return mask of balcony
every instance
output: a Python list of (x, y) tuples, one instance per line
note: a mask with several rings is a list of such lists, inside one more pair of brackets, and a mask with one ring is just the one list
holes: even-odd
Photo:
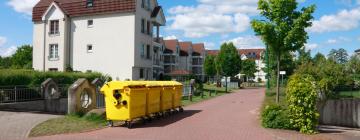
[(203, 59), (201, 58), (193, 58), (192, 61), (192, 65), (195, 66), (202, 66), (203, 64)]

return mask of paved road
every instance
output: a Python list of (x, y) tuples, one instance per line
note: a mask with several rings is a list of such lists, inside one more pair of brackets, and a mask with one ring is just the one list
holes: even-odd
[(38, 124), (49, 119), (54, 118), (59, 116), (54, 115), (42, 114), (32, 113), (18, 112), (14, 112), (0, 111), (0, 140), (10, 140), (23, 139), (27, 138), (28, 135), (31, 129)]
[(258, 117), (259, 111), (264, 95), (264, 89), (249, 89), (239, 91), (236, 93), (226, 95), (204, 102), (189, 106), (185, 108), (186, 112), (172, 116), (162, 120), (158, 120), (146, 125), (138, 125), (133, 129), (129, 129), (121, 127), (110, 128), (89, 132), (77, 134), (70, 134), (51, 136), (40, 137), (34, 139), (45, 140), (59, 140), (68, 139), (91, 140), (98, 140), (102, 139), (111, 140), (170, 140), (249, 140), (312, 140), (349, 139), (341, 135), (325, 134), (311, 136), (307, 136), (291, 131), (284, 131), (264, 129), (259, 124)]

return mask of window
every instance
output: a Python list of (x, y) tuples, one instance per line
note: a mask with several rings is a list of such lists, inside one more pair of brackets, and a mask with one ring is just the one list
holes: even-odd
[(58, 34), (59, 34), (59, 20), (51, 20), (50, 23), (50, 33), (51, 35)]
[(89, 27), (93, 27), (93, 20), (88, 20), (87, 23), (88, 28)]
[(92, 53), (93, 51), (93, 46), (91, 45), (87, 45), (87, 51), (88, 53)]
[(145, 46), (146, 45), (142, 44), (141, 48), (140, 52), (141, 50), (140, 54), (142, 59), (143, 58), (145, 57)]
[(58, 59), (59, 58), (58, 51), (58, 45), (56, 44), (51, 44), (49, 48), (49, 59)]
[(145, 33), (145, 19), (142, 19), (141, 22), (141, 32), (144, 33)]
[(149, 0), (147, 0), (147, 9), (150, 10), (151, 10), (151, 1)]
[(142, 0), (141, 7), (144, 8), (145, 8), (145, 0)]
[(146, 48), (146, 58), (148, 59), (152, 58), (150, 56), (151, 48), (150, 50), (150, 45), (147, 45)]
[(150, 21), (147, 21), (147, 34), (150, 35), (151, 33), (150, 27), (151, 27)]
[(92, 7), (93, 7), (93, 0), (87, 0), (86, 3), (86, 7), (89, 7), (87, 8)]
[(58, 70), (58, 68), (49, 68), (49, 71), (53, 72), (57, 72)]
[(144, 78), (144, 69), (141, 68), (140, 71), (139, 75), (141, 80), (142, 79)]

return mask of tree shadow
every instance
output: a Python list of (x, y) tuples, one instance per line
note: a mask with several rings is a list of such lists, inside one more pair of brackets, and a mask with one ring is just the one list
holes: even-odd
[(320, 133), (334, 134), (336, 133), (340, 134), (339, 133), (349, 132), (347, 131), (353, 131), (360, 132), (360, 129), (356, 128), (339, 127), (335, 126), (319, 126), (319, 128), (318, 129)]

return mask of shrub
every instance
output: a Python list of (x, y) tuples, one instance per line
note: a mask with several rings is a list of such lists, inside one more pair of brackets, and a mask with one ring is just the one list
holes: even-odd
[(262, 126), (266, 128), (285, 129), (292, 129), (292, 127), (290, 123), (290, 120), (288, 116), (288, 112), (283, 108), (279, 105), (274, 104), (272, 105), (267, 105), (264, 110), (263, 110), (261, 115), (262, 119), (261, 120)]
[(80, 78), (85, 78), (91, 81), (95, 79), (96, 78), (100, 78), (105, 79), (109, 77), (107, 76), (103, 76), (102, 74), (98, 73), (83, 73), (63, 72), (41, 72), (30, 70), (22, 70), (2, 69), (4, 70), (0, 70), (0, 86), (18, 85), (22, 85), (33, 86), (39, 85), (48, 78), (53, 78), (57, 83), (62, 84), (71, 84)]
[(287, 99), (289, 114), (290, 122), (294, 127), (295, 129), (300, 130), (301, 133), (311, 134), (316, 133), (316, 128), (318, 124), (319, 113), (318, 113), (316, 108), (317, 96), (317, 92), (314, 78), (310, 75), (302, 74), (304, 75), (298, 74), (294, 74), (290, 79), (287, 86), (286, 99)]

